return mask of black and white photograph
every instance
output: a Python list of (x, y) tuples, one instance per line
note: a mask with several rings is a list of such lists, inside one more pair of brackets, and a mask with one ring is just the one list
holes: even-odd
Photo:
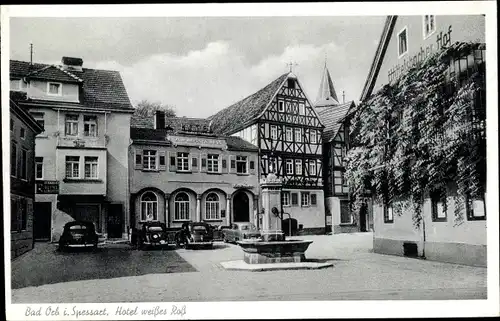
[(498, 219), (498, 109), (496, 1), (438, 2), (199, 4), (1, 6), (3, 210), (6, 317), (11, 320), (234, 319), (286, 318), (499, 316)]

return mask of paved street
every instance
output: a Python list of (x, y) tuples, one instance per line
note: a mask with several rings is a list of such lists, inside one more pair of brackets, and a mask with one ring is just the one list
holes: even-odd
[[(13, 303), (88, 302), (230, 301), (243, 300), (248, 301), (271, 300), (330, 300), (465, 299), (486, 299), (486, 269), (371, 253), (371, 233), (327, 236), (313, 236), (301, 237), (315, 241), (306, 253), (309, 259), (333, 261), (335, 267), (319, 270), (295, 270), (265, 272), (225, 271), (219, 262), (241, 259), (243, 254), (237, 245), (217, 244), (213, 250), (187, 250), (142, 252), (111, 247), (102, 252), (103, 256), (120, 258), (123, 262), (119, 264), (130, 273), (140, 270), (139, 276), (115, 275), (108, 279), (76, 281), (13, 289)], [(96, 267), (104, 269), (108, 261), (96, 258)], [(126, 267), (129, 261), (136, 262), (131, 269)], [(20, 266), (21, 259), (12, 266)], [(171, 269), (172, 264), (173, 259), (177, 267)], [(64, 273), (70, 275), (69, 266)], [(36, 284), (24, 281), (27, 286)], [(34, 265), (35, 270), (43, 267)], [(116, 251), (122, 254), (110, 254)], [(13, 275), (20, 275), (18, 270)], [(106, 278), (101, 271), (102, 278)]]

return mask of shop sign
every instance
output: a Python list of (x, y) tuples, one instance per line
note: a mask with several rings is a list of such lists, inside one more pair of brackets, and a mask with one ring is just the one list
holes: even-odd
[(172, 136), (167, 136), (167, 139), (171, 141), (175, 146), (191, 146), (198, 147), (211, 148), (226, 149), (227, 147), (225, 140), (221, 139), (214, 139), (198, 137), (194, 137)]
[(59, 192), (59, 181), (51, 181), (46, 180), (42, 181), (36, 181), (36, 193), (39, 194), (58, 194)]

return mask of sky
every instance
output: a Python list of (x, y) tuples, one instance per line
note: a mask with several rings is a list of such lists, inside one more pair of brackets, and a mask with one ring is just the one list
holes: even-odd
[(257, 91), (290, 69), (288, 63), (293, 63), (293, 69), (310, 100), (314, 103), (318, 92), (325, 61), (330, 73), (340, 101), (344, 90), (346, 100), (358, 100), (369, 70), (382, 30), (385, 16), (322, 16), (302, 17), (174, 17), (94, 18), (83, 17), (63, 18), (10, 18), (10, 59), (29, 61), (30, 55), (29, 46), (33, 43), (33, 62), (60, 64), (62, 55), (83, 58), (85, 68), (119, 70), (131, 101), (134, 105), (142, 99), (173, 106), (179, 116), (196, 117), (207, 117)]

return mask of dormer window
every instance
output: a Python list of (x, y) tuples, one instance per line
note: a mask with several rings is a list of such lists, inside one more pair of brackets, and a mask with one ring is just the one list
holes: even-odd
[(47, 94), (53, 96), (61, 96), (62, 94), (62, 84), (60, 83), (48, 82), (47, 87)]

